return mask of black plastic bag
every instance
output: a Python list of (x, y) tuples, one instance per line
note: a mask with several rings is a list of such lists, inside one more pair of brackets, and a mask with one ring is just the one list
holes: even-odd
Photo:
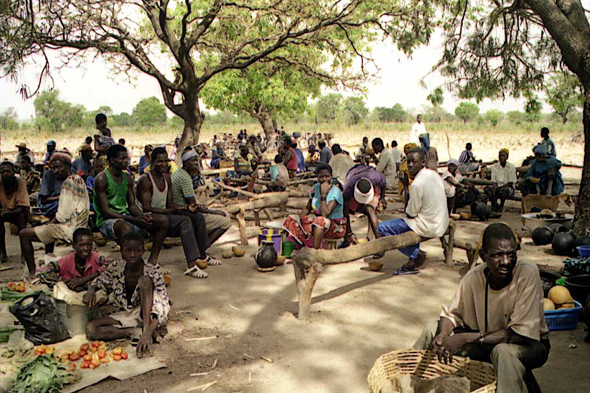
[(25, 338), (36, 345), (60, 342), (66, 339), (70, 338), (68, 331), (61, 321), (55, 306), (50, 297), (44, 292), (38, 291), (16, 302), (9, 307), (9, 311), (16, 317), (25, 329)]

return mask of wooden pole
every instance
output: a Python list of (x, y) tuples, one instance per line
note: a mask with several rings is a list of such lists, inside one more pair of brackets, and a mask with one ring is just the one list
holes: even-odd
[(226, 185), (222, 183), (215, 180), (211, 180), (214, 184), (224, 189), (235, 192), (239, 193), (248, 197), (254, 198), (258, 198), (261, 196), (260, 195), (238, 188)]
[(237, 214), (243, 208), (245, 211), (250, 210), (257, 209), (274, 207), (286, 204), (288, 200), (289, 196), (287, 192), (280, 192), (278, 193), (270, 193), (262, 194), (257, 198), (251, 201), (245, 203), (230, 205), (225, 210), (231, 214)]
[(245, 209), (242, 206), (239, 210), (239, 212), (236, 216), (239, 225), (240, 241), (241, 245), (246, 246), (248, 245), (248, 239), (246, 233)]

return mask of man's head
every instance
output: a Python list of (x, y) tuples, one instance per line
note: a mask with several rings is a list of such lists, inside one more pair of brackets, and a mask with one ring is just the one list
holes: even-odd
[(504, 167), (505, 166), (509, 156), (509, 152), (508, 149), (501, 149), (498, 155), (499, 161), (502, 167)]
[(30, 152), (30, 150), (26, 145), (26, 143), (21, 143), (15, 146), (17, 147), (19, 153), (21, 154), (25, 154), (29, 152)]
[(330, 165), (325, 164), (321, 164), (316, 168), (317, 178), (318, 176), (318, 181), (320, 184), (327, 183), (331, 183), (332, 181), (332, 169)]
[(275, 164), (279, 164), (283, 163), (283, 159), (282, 156), (277, 154), (274, 159)]
[(542, 127), (541, 130), (540, 134), (542, 138), (546, 138), (549, 137), (550, 129), (546, 127)]
[(374, 190), (371, 181), (366, 178), (361, 178), (356, 182), (353, 194), (354, 199), (356, 200), (358, 204), (363, 205), (367, 204), (374, 199)]
[(108, 148), (107, 153), (107, 159), (110, 166), (119, 170), (124, 170), (128, 167), (129, 163), (129, 157), (127, 149), (123, 145), (115, 144)]
[(377, 154), (381, 153), (384, 149), (384, 143), (382, 139), (380, 138), (374, 138), (371, 143), (372, 147)]
[(98, 113), (95, 117), (96, 128), (102, 131), (104, 129), (106, 129), (107, 125), (107, 117), (106, 115), (102, 113)]
[(76, 252), (76, 256), (81, 259), (87, 259), (90, 255), (92, 251), (93, 243), (93, 235), (92, 231), (88, 228), (83, 227), (75, 230), (73, 234), (73, 247)]
[(363, 137), (362, 141), (363, 145), (368, 145), (369, 141), (368, 137), (364, 136), (366, 137)]
[(308, 151), (311, 155), (312, 154), (316, 152), (316, 147), (313, 145), (309, 145), (308, 147)]
[(339, 144), (335, 144), (333, 145), (332, 146), (332, 151), (333, 155), (335, 155), (339, 154), (343, 152), (341, 146)]
[(319, 141), (318, 145), (320, 149), (321, 150), (323, 150), (326, 146), (326, 142), (324, 140), (320, 140), (322, 141)]
[(239, 149), (240, 149), (240, 154), (243, 158), (247, 158), (247, 157), (249, 153), (249, 149), (248, 145), (241, 145)]
[(144, 251), (144, 240), (141, 234), (133, 232), (129, 232), (123, 236), (120, 244), (122, 257), (126, 262), (133, 265), (138, 263), (142, 263), (142, 259)]
[(150, 157), (153, 150), (153, 146), (149, 144), (144, 147), (144, 155), (149, 158)]
[(511, 282), (513, 270), (517, 262), (518, 241), (514, 233), (510, 227), (503, 223), (495, 223), (488, 226), (483, 233), (482, 244), (480, 251), (480, 256), (487, 265), (490, 277), (501, 282)]
[(94, 176), (97, 176), (100, 172), (104, 171), (105, 167), (105, 163), (103, 159), (102, 158), (98, 158), (93, 161), (93, 168)]
[(398, 146), (398, 144), (396, 140), (393, 140), (391, 143), (391, 147), (394, 148)]
[(422, 116), (423, 115), (419, 114), (417, 115), (417, 119), (416, 119), (418, 123), (421, 123), (422, 121)]
[(544, 145), (538, 145), (533, 148), (533, 152), (536, 160), (545, 160), (548, 158), (547, 149)]
[(70, 154), (66, 152), (59, 151), (54, 153), (51, 159), (50, 164), (51, 169), (57, 179), (61, 181), (65, 180), (71, 173), (71, 169), (72, 163)]
[(13, 163), (9, 161), (4, 161), (0, 163), (0, 175), (2, 179), (2, 182), (6, 184), (10, 183), (14, 183), (16, 181), (15, 172), (15, 168)]
[(198, 154), (193, 150), (192, 149), (183, 153), (182, 158), (183, 166), (184, 170), (191, 174), (197, 173), (199, 170), (198, 160), (199, 158)]
[(169, 161), (168, 155), (166, 149), (162, 147), (156, 147), (151, 153), (151, 161), (150, 168), (155, 171), (161, 174), (168, 173), (169, 169), (168, 167)]
[(179, 146), (180, 142), (180, 138), (175, 138), (174, 144), (177, 148)]
[(124, 138), (120, 138), (118, 141), (119, 144), (124, 145), (126, 144), (126, 142)]
[(54, 140), (49, 140), (46, 147), (47, 151), (48, 152), (50, 153), (56, 150), (56, 142)]
[(87, 136), (85, 139), (85, 142), (84, 143), (89, 145), (92, 144), (93, 139), (92, 138), (91, 136)]
[(30, 157), (27, 155), (20, 157), (20, 161), (19, 163), (22, 170), (23, 168), (26, 172), (27, 171), (32, 167), (32, 163)]
[(252, 145), (254, 145), (255, 144), (257, 140), (255, 135), (253, 134), (251, 134), (248, 138), (248, 143)]
[(465, 148), (467, 151), (471, 151), (472, 149), (472, 145), (471, 143), (467, 143)]
[(86, 144), (83, 144), (80, 148), (79, 150), (82, 158), (86, 161), (88, 161), (92, 159), (94, 154), (93, 151), (93, 150), (90, 145)]
[(407, 157), (407, 165), (410, 178), (414, 179), (421, 170), (425, 167), (425, 163), (426, 159), (425, 154), (423, 150), (418, 148), (414, 148), (408, 152)]
[(292, 147), (292, 144), (291, 137), (288, 137), (288, 136), (284, 138), (283, 137), (282, 144), (285, 147)]
[(447, 164), (448, 171), (454, 176), (455, 176), (458, 169), (459, 164), (457, 160), (453, 159), (450, 159)]

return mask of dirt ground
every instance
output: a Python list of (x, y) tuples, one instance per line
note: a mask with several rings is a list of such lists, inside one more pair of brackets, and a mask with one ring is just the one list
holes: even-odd
[[(465, 252), (455, 249), (455, 265), (446, 267), (438, 240), (427, 241), (422, 247), (429, 254), (429, 264), (419, 275), (394, 277), (390, 274), (406, 260), (398, 251), (388, 252), (383, 259), (385, 266), (381, 272), (368, 271), (366, 261), (359, 261), (325, 268), (315, 287), (311, 322), (299, 322), (295, 317), (297, 296), (292, 265), (284, 265), (269, 273), (258, 273), (252, 256), (256, 249), (256, 240), (251, 238), (246, 257), (224, 260), (223, 266), (207, 268), (210, 277), (204, 281), (183, 276), (184, 258), (180, 247), (163, 250), (160, 261), (163, 266), (172, 270), (172, 283), (168, 291), (173, 302), (167, 340), (156, 348), (155, 356), (167, 363), (167, 367), (123, 382), (109, 380), (89, 388), (85, 392), (184, 392), (191, 388), (217, 381), (206, 392), (246, 392), (257, 393), (296, 392), (335, 393), (368, 391), (366, 378), (377, 357), (389, 351), (411, 347), (426, 323), (437, 319), (442, 305), (449, 302), (466, 267)], [(552, 349), (548, 364), (534, 372), (545, 392), (576, 392), (589, 391), (590, 375), (587, 371), (590, 344), (583, 342), (584, 326), (579, 324), (577, 330), (551, 333)], [(537, 247), (525, 236), (519, 259), (560, 268), (563, 258), (552, 254), (549, 247)], [(2, 273), (2, 282), (17, 278), (21, 274), (19, 248), (16, 236), (8, 236), (9, 265), (17, 268)], [(460, 221), (457, 236), (475, 242), (488, 223)], [(233, 227), (212, 249), (212, 254), (219, 256), (238, 242), (238, 231)], [(521, 230), (517, 203), (509, 202), (503, 219), (515, 228)], [(567, 184), (579, 181), (580, 171), (570, 170), (565, 172)], [(359, 217), (354, 223), (355, 232), (364, 234), (367, 222)], [(118, 257), (110, 242), (99, 252)], [(62, 246), (55, 249), (58, 256), (70, 251)], [(213, 336), (211, 340), (185, 341), (192, 338)], [(190, 373), (208, 373), (191, 378)], [(43, 258), (43, 251), (37, 251), (37, 258)], [(567, 190), (577, 194), (575, 187)]]

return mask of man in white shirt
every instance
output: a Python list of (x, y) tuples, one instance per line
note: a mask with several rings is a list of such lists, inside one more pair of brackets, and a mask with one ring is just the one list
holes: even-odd
[(392, 154), (391, 150), (385, 148), (382, 138), (376, 138), (372, 140), (372, 146), (374, 153), (379, 154), (379, 157), (376, 170), (381, 173), (386, 177), (387, 189), (391, 190), (397, 188), (397, 167), (395, 159)]
[[(509, 155), (509, 149), (501, 149), (499, 152), (499, 162), (493, 164), (491, 171), (491, 180), (494, 184), (485, 188), (484, 191), (489, 198), (492, 206), (493, 211), (502, 212), (503, 210), (506, 199), (514, 197), (515, 191), (514, 185), (515, 185), (517, 181), (516, 170), (514, 165), (507, 162)], [(499, 199), (501, 203), (497, 203)]]
[(413, 143), (417, 143), (415, 144), (420, 145), (419, 135), (427, 133), (426, 132), (425, 126), (422, 120), (422, 115), (418, 113), (416, 123), (412, 126), (410, 138), (410, 142)]
[(449, 214), (453, 213), (454, 210), (470, 205), (477, 201), (480, 195), (479, 191), (475, 188), (473, 184), (468, 182), (459, 171), (459, 161), (452, 159), (447, 162), (447, 170), (441, 175), (444, 182), (445, 191), (447, 199), (447, 203)]
[(398, 144), (396, 140), (391, 141), (391, 148), (390, 150), (392, 154), (396, 164), (396, 170), (399, 171), (399, 167), (401, 163), (403, 158), (405, 157), (402, 151), (398, 148)]
[(341, 185), (344, 185), (347, 172), (354, 166), (354, 161), (348, 154), (344, 152), (339, 144), (334, 144), (331, 149), (333, 156), (329, 163), (332, 168), (333, 178), (340, 182)]
[[(412, 231), (425, 238), (440, 238), (446, 232), (449, 222), (449, 217), (447, 211), (447, 201), (444, 188), (443, 181), (437, 172), (425, 168), (426, 157), (422, 149), (417, 148), (409, 151), (407, 155), (408, 170), (410, 178), (413, 179), (410, 190), (409, 198), (406, 208), (407, 217), (402, 219), (392, 219), (379, 224), (378, 231), (381, 236), (393, 236)], [(418, 268), (426, 262), (426, 253), (419, 250), (419, 243), (415, 245), (398, 249), (405, 255), (409, 257), (409, 261), (397, 270), (394, 275), (414, 274), (419, 272)]]
[(461, 280), (455, 296), (448, 307), (443, 307), (439, 322), (427, 325), (415, 345), (415, 349), (430, 349), (437, 354), (439, 361), (452, 364), (453, 355), (465, 356), (475, 360), (492, 363), (497, 373), (496, 393), (526, 393), (541, 392), (531, 370), (541, 367), (547, 360), (550, 349), (549, 334), (544, 315), (542, 282), (536, 265), (517, 260), (518, 240), (510, 227), (502, 223), (494, 223), (484, 231), (480, 256), (485, 263), (472, 269)]

